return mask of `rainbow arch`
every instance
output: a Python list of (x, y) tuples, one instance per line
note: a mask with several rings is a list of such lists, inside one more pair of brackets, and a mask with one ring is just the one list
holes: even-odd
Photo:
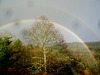
[[(80, 43), (81, 41), (83, 45), (84, 45), (91, 56), (91, 57), (93, 60), (96, 66), (97, 66), (97, 64), (95, 58), (92, 53), (90, 49), (88, 47), (82, 40), (82, 39), (73, 32), (67, 28), (62, 25), (55, 22), (50, 21), (51, 23), (60, 27), (64, 29), (70, 33), (75, 37), (80, 40)], [(9, 26), (18, 22), (25, 22), (29, 21), (27, 22), (38, 21), (42, 21), (39, 19), (26, 19), (24, 20), (16, 21), (2, 26), (1, 25), (0, 29), (5, 27)]]

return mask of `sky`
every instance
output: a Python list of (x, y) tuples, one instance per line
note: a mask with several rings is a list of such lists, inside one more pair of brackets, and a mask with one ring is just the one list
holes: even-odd
[[(44, 16), (45, 16), (50, 20), (59, 24), (67, 28), (77, 35), (78, 36), (85, 42), (100, 41), (100, 0), (0, 0), (0, 25), (1, 27), (5, 25), (10, 23), (15, 22), (14, 24), (8, 27), (0, 28), (1, 32), (3, 29), (7, 30), (12, 33), (13, 31), (16, 36), (17, 34), (17, 37), (20, 37), (21, 33), (21, 30), (23, 30), (25, 26), (26, 27), (32, 23), (33, 22), (21, 22), (21, 20), (37, 19), (38, 18), (43, 15)], [(65, 37), (66, 40), (72, 40), (68, 38), (74, 38), (69, 35), (73, 35), (71, 34), (66, 34), (67, 31), (63, 29), (60, 29), (64, 32), (62, 32)]]

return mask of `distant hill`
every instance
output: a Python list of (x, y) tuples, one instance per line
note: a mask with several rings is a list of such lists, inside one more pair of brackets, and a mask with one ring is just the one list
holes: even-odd
[[(82, 47), (83, 45), (83, 43), (79, 42), (70, 42), (72, 43), (68, 43), (66, 44), (70, 47)], [(100, 41), (96, 42), (86, 42), (84, 43), (88, 46), (100, 46)]]
[(100, 41), (96, 42), (85, 42), (87, 46), (100, 46)]
[[(67, 43), (68, 47), (69, 50), (74, 51), (78, 51), (81, 50), (79, 51), (86, 50), (86, 47), (82, 44), (84, 43), (78, 42), (74, 42), (70, 43)], [(88, 47), (90, 50), (100, 51), (100, 41), (96, 42), (85, 42), (85, 43)]]
[(67, 43), (69, 49), (85, 49), (85, 48), (82, 42), (70, 42), (72, 43)]

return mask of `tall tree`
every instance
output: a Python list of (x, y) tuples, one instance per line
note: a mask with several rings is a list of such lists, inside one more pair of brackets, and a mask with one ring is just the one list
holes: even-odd
[(56, 29), (53, 23), (48, 20), (45, 16), (42, 16), (38, 19), (40, 20), (38, 20), (33, 24), (31, 28), (26, 31), (25, 30), (24, 37), (27, 39), (29, 39), (27, 40), (35, 46), (41, 47), (43, 53), (44, 65), (44, 70), (47, 71), (47, 53), (50, 51), (48, 50), (53, 50), (54, 49), (59, 50), (60, 48), (60, 50), (62, 49), (57, 46), (60, 45), (61, 45), (65, 43), (65, 42), (62, 36), (59, 32), (60, 31)]

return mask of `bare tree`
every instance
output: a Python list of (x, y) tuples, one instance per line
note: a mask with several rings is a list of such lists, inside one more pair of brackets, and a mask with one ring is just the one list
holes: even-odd
[(40, 20), (38, 20), (33, 24), (35, 25), (31, 25), (33, 26), (24, 33), (25, 36), (23, 36), (27, 39), (29, 39), (27, 40), (35, 46), (38, 46), (42, 48), (43, 54), (44, 68), (45, 71), (47, 71), (47, 54), (49, 51), (47, 50), (53, 49), (51, 50), (56, 49), (57, 50), (58, 49), (62, 49), (58, 47), (60, 46), (59, 45), (66, 43), (65, 42), (62, 36), (59, 32), (60, 31), (56, 29), (52, 22), (48, 20), (45, 16), (42, 16), (38, 19)]

